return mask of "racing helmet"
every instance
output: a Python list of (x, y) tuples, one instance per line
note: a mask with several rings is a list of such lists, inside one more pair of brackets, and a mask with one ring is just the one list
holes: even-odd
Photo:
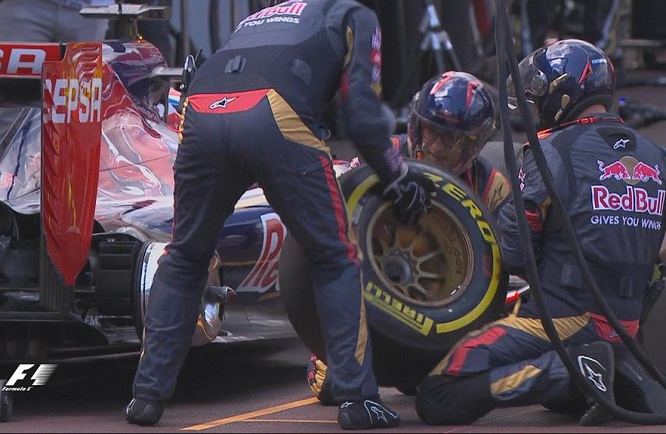
[(411, 102), (408, 123), (409, 151), (410, 157), (430, 161), (458, 175), (462, 174), (471, 164), (493, 133), (495, 116), (493, 103), (490, 93), (476, 77), (468, 73), (449, 71), (430, 79), (414, 96)]
[[(613, 103), (615, 86), (615, 71), (612, 63), (603, 51), (591, 43), (576, 39), (566, 39), (536, 50), (521, 61), (518, 66), (518, 70), (528, 104), (534, 120), (538, 119), (540, 128), (548, 128), (575, 119), (586, 109), (595, 104), (601, 104), (609, 111)], [(513, 77), (509, 76), (507, 83), (510, 109), (515, 109), (517, 105), (515, 95)]]

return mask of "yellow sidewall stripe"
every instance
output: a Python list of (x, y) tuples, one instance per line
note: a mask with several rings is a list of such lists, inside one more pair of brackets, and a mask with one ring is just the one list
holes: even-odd
[[(461, 317), (451, 321), (437, 323), (435, 329), (437, 334), (447, 333), (463, 328), (479, 318), (488, 308), (494, 299), (499, 287), (501, 272), (500, 251), (498, 243), (491, 246), (492, 256), (492, 269), (491, 280), (485, 295), (476, 307)], [(379, 180), (378, 175), (371, 175), (360, 183), (351, 193), (347, 202), (347, 209), (350, 217), (350, 221), (356, 207), (362, 198)], [(392, 310), (372, 299), (367, 292), (364, 292), (364, 299), (404, 323), (403, 319), (396, 315)], [(476, 266), (482, 266), (481, 263)]]

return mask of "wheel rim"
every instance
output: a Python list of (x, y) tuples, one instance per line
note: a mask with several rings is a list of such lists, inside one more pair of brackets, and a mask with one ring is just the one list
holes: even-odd
[(417, 305), (431, 307), (444, 306), (453, 302), (463, 295), (473, 275), (473, 255), (471, 242), (460, 221), (447, 209), (438, 203), (433, 203), (433, 208), (428, 214), (421, 216), (417, 225), (400, 225), (395, 218), (389, 202), (379, 207), (369, 222), (364, 254), (366, 254), (376, 276), (382, 281), (384, 288), (397, 298)]

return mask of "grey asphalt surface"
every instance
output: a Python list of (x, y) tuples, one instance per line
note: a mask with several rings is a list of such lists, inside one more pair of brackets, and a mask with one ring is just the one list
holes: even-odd
[[(235, 432), (256, 433), (268, 432), (279, 433), (299, 432), (306, 433), (340, 432), (336, 422), (337, 408), (321, 406), (312, 396), (305, 382), (305, 371), (309, 353), (296, 339), (275, 344), (263, 343), (221, 348), (216, 351), (191, 354), (181, 373), (175, 395), (167, 405), (161, 422), (153, 427), (140, 427), (126, 423), (122, 412), (131, 395), (131, 382), (136, 359), (74, 366), (60, 366), (48, 384), (33, 392), (15, 394), (13, 419), (0, 425), (0, 432), (41, 433), (70, 432), (74, 433), (109, 432), (129, 433), (202, 432), (229, 433)], [(382, 399), (402, 415), (401, 427), (390, 430), (373, 430), (373, 432), (458, 433), (485, 432), (489, 433), (550, 432), (593, 433), (666, 432), (666, 426), (641, 427), (622, 422), (611, 422), (599, 428), (580, 427), (574, 418), (552, 413), (539, 406), (495, 410), (471, 426), (426, 426), (420, 422), (414, 410), (414, 397), (404, 395), (391, 388), (381, 388)]]
[[(267, 342), (210, 348), (192, 352), (181, 374), (174, 398), (168, 403), (162, 421), (155, 427), (138, 427), (124, 422), (123, 409), (131, 396), (131, 384), (137, 358), (66, 366), (59, 366), (49, 384), (33, 391), (15, 394), (13, 418), (8, 422), (0, 423), (0, 432), (134, 432), (277, 432), (339, 432), (336, 421), (337, 408), (320, 406), (313, 398), (304, 380), (309, 351), (296, 339), (273, 343)], [(539, 406), (495, 410), (472, 426), (431, 427), (421, 424), (414, 410), (414, 397), (404, 395), (391, 388), (381, 388), (383, 400), (401, 413), (403, 422), (399, 428), (385, 432), (495, 432), (619, 432), (666, 432), (666, 426), (640, 426), (614, 421), (597, 428), (579, 426), (574, 418), (552, 413)], [(640, 86), (619, 89), (617, 95), (666, 108), (666, 86)], [(666, 120), (638, 129), (645, 135), (658, 142), (666, 143)], [(355, 152), (346, 141), (338, 141), (331, 145), (340, 158), (346, 158)], [(649, 71), (636, 69), (629, 72), (632, 78), (666, 76), (666, 71)], [(501, 142), (494, 142), (485, 152), (501, 152)], [(523, 136), (516, 132), (515, 141), (522, 142)], [(655, 332), (657, 341), (664, 335)]]

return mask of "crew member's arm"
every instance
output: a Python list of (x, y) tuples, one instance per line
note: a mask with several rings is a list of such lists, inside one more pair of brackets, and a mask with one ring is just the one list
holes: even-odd
[(375, 13), (370, 9), (363, 7), (348, 12), (345, 22), (346, 54), (340, 89), (340, 100), (348, 134), (357, 147), (363, 158), (376, 172), (384, 185), (388, 185), (400, 175), (403, 161), (399, 151), (395, 149), (389, 136), (389, 120), (382, 114), (380, 97), (381, 91), (381, 31)]
[(493, 169), (490, 179), (482, 199), (493, 215), (497, 219), (500, 211), (503, 206), (508, 203), (511, 197), (511, 188), (510, 183), (506, 177), (497, 169)]
[[(539, 261), (542, 246), (544, 225), (551, 202), (545, 186), (537, 168), (531, 150), (527, 148), (524, 155), (524, 161), (519, 176), (532, 247), (537, 261)], [(524, 273), (525, 267), (525, 256), (521, 245), (517, 223), (514, 203), (512, 199), (501, 208), (498, 220), (501, 236), (501, 246), (503, 259), (510, 273), (519, 275)]]
[[(508, 202), (511, 197), (511, 184), (507, 177), (487, 160), (479, 155), (475, 160), (472, 166), (468, 171), (474, 169), (476, 176), (469, 181), (471, 186), (477, 193), (496, 219), (498, 218), (500, 209)], [(466, 173), (462, 175), (463, 180), (469, 179)]]

